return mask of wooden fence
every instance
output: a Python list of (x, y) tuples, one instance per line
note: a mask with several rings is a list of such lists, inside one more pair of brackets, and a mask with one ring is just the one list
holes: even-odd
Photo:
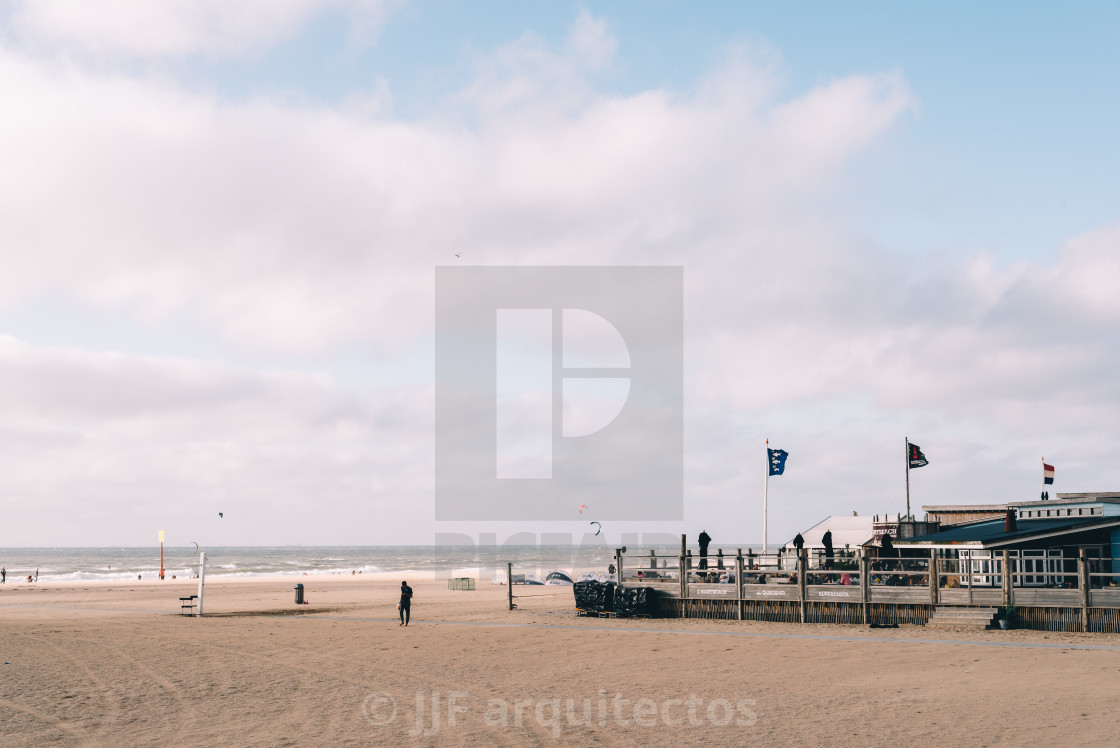
[(792, 558), (787, 556), (744, 554), (709, 556), (706, 565), (682, 545), (679, 557), (636, 557), (635, 564), (649, 564), (628, 569), (622, 552), (616, 555), (620, 584), (646, 586), (656, 590), (654, 614), (668, 617), (813, 623), (880, 624), (902, 623), (925, 624), (937, 606), (1012, 607), (1013, 626), (1040, 630), (1120, 632), (1120, 587), (1114, 585), (1120, 578), (1110, 570), (1120, 568), (1112, 559), (1087, 559), (1084, 552), (1075, 560), (1076, 572), (1063, 567), (1041, 571), (1006, 551), (985, 556), (982, 571), (974, 558), (943, 559), (931, 552), (928, 558), (873, 559), (861, 553), (840, 557), (811, 559), (805, 549)]

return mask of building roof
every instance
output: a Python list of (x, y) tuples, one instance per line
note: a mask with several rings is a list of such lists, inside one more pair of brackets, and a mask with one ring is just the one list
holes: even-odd
[(1018, 520), (1017, 529), (1011, 532), (1005, 532), (1005, 518), (999, 518), (952, 526), (939, 532), (911, 538), (895, 540), (895, 546), (916, 545), (924, 546), (967, 545), (988, 548), (1004, 546), (1032, 539), (1072, 534), (1094, 529), (1120, 525), (1120, 517), (1064, 517), (1042, 519)]
[(1055, 499), (1045, 500), (1034, 500), (1009, 503), (1009, 506), (1019, 507), (1026, 506), (1034, 507), (1039, 506), (1043, 507), (1047, 506), (1092, 503), (1120, 503), (1120, 493), (1114, 492), (1099, 492), (1095, 493), (1065, 493), (1057, 494)]
[(1001, 504), (978, 504), (956, 505), (923, 505), (922, 510), (927, 513), (971, 512), (1005, 512), (1008, 506), (1005, 502)]
[[(823, 548), (822, 537), (827, 530), (832, 532), (833, 547), (838, 550), (848, 546), (855, 548), (871, 540), (874, 533), (874, 521), (872, 516), (831, 516), (801, 533), (807, 549)], [(785, 545), (792, 547), (792, 538)]]

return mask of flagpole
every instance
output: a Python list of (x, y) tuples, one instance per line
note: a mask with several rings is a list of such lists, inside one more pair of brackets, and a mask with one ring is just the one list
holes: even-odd
[(910, 517), (910, 492), (909, 475), (910, 469), (909, 446), (908, 437), (904, 437), (905, 441), (906, 485), (906, 517), (908, 521)]
[(768, 437), (765, 442), (766, 446), (766, 460), (765, 458), (766, 469), (764, 472), (764, 505), (763, 509), (764, 517), (763, 554), (767, 553), (768, 549), (768, 480), (770, 469), (770, 464), (768, 442)]
[(1040, 499), (1045, 500), (1046, 498), (1045, 493), (1046, 495), (1045, 470), (1045, 460), (1044, 455), (1041, 459), (1043, 468), (1042, 475), (1042, 486), (1040, 494)]

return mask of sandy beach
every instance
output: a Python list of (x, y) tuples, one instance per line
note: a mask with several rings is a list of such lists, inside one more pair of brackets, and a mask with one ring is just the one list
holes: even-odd
[[(575, 616), (570, 588), (516, 587), (518, 610), (505, 610), (506, 587), (485, 585), (472, 592), (448, 591), (445, 583), (409, 579), (416, 592), (413, 624), (403, 629), (396, 618), (397, 580), (371, 577), (288, 577), (207, 582), (204, 618), (177, 616), (178, 598), (195, 592), (193, 581), (17, 585), (0, 588), (0, 719), (4, 745), (530, 745), (558, 743), (585, 745), (882, 745), (915, 741), (975, 745), (1077, 744), (1115, 745), (1120, 719), (1113, 708), (1120, 693), (1120, 636), (1014, 631), (971, 632), (713, 621), (588, 619)], [(309, 605), (294, 606), (292, 586), (304, 582)]]

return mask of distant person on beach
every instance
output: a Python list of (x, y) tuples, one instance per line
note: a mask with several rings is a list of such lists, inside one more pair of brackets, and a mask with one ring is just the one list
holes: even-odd
[(6, 567), (0, 567), (0, 583), (6, 583)]
[(37, 567), (34, 574), (34, 580), (37, 584), (39, 573), (39, 571)]
[(805, 543), (804, 539), (800, 533), (798, 533), (793, 540), (792, 543), (795, 548), (798, 552), (803, 548)]
[(703, 529), (698, 538), (700, 561), (698, 569), (706, 570), (708, 568), (707, 557), (708, 547), (711, 541), (710, 537)]
[(408, 586), (406, 581), (402, 581), (401, 586), (401, 595), (399, 609), (401, 621), (400, 626), (407, 626), (410, 618), (410, 605), (413, 592), (412, 588)]

